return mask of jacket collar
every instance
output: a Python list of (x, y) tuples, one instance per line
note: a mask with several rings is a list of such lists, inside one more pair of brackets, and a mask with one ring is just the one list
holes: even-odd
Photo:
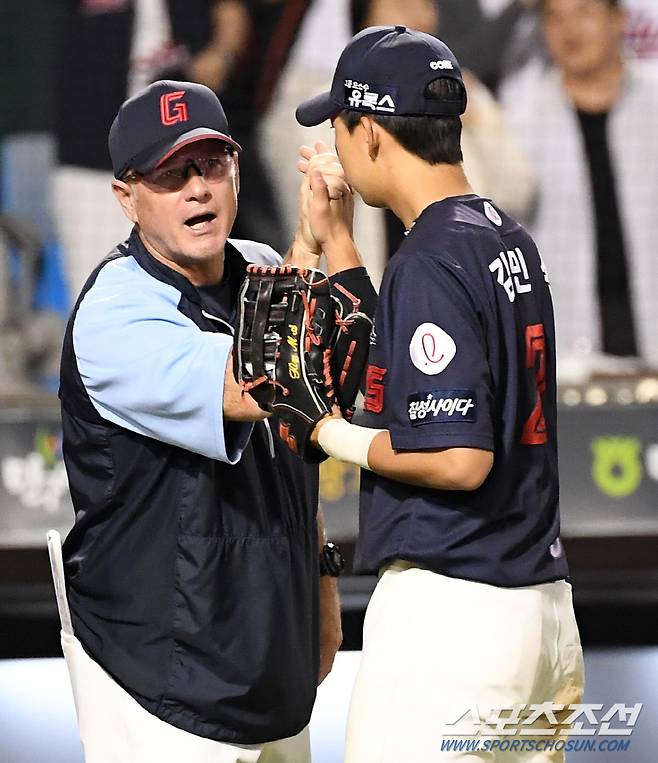
[[(139, 235), (136, 225), (132, 231), (125, 245), (120, 246), (126, 249), (129, 254), (133, 256), (140, 266), (150, 275), (160, 281), (173, 286), (187, 298), (202, 307), (202, 300), (195, 286), (184, 276), (155, 258), (149, 253)], [(231, 242), (227, 241), (225, 245), (225, 261), (229, 268), (240, 274), (240, 282), (246, 275), (247, 262), (243, 256)]]

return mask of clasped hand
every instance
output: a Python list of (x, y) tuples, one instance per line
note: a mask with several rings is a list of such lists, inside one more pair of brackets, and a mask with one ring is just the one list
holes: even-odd
[(340, 241), (352, 240), (354, 203), (353, 192), (346, 180), (343, 168), (336, 154), (330, 151), (324, 142), (317, 141), (314, 148), (303, 146), (299, 149), (300, 159), (297, 165), (303, 176), (300, 188), (298, 242), (306, 251), (320, 254), (333, 246), (340, 246)]

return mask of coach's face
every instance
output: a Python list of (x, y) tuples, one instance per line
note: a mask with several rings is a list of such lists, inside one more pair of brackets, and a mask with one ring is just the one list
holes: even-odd
[[(138, 225), (140, 236), (146, 247), (153, 256), (184, 275), (196, 285), (218, 282), (222, 275), (224, 247), (236, 217), (239, 182), (237, 155), (227, 153), (221, 141), (209, 139), (184, 146), (154, 171), (113, 183), (113, 189), (127, 216)], [(198, 161), (203, 175), (194, 165)], [(188, 173), (181, 176), (181, 168)]]
[(558, 66), (571, 76), (586, 76), (606, 68), (612, 62), (618, 61), (626, 22), (626, 12), (616, 7), (608, 0), (543, 0), (543, 25), (545, 38), (552, 57)]

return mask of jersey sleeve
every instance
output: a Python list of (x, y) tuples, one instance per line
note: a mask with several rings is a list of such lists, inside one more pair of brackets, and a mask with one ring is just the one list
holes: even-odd
[(493, 400), (492, 381), (487, 355), (484, 312), (464, 270), (458, 263), (432, 253), (416, 252), (396, 268), (387, 291), (387, 309), (391, 317), (385, 333), (386, 355), (390, 360), (386, 383), (386, 402), (392, 446), (398, 450), (416, 450), (455, 447), (470, 447), (493, 450), (492, 404)]
[(99, 273), (96, 281), (80, 303), (73, 327), (73, 343), (79, 374), (94, 407), (103, 418), (127, 429), (229, 463), (237, 463), (248, 441), (253, 425), (223, 421), (223, 396), (226, 367), (232, 347), (232, 337), (220, 333), (204, 332), (177, 309), (181, 294), (173, 287), (150, 278), (130, 257), (108, 263)]

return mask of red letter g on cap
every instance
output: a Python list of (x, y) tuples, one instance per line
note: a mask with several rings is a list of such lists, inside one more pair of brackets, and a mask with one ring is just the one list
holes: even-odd
[(184, 122), (188, 120), (188, 115), (187, 104), (181, 100), (185, 94), (185, 91), (176, 91), (162, 95), (160, 101), (160, 108), (161, 120), (164, 125), (169, 126), (179, 122)]

